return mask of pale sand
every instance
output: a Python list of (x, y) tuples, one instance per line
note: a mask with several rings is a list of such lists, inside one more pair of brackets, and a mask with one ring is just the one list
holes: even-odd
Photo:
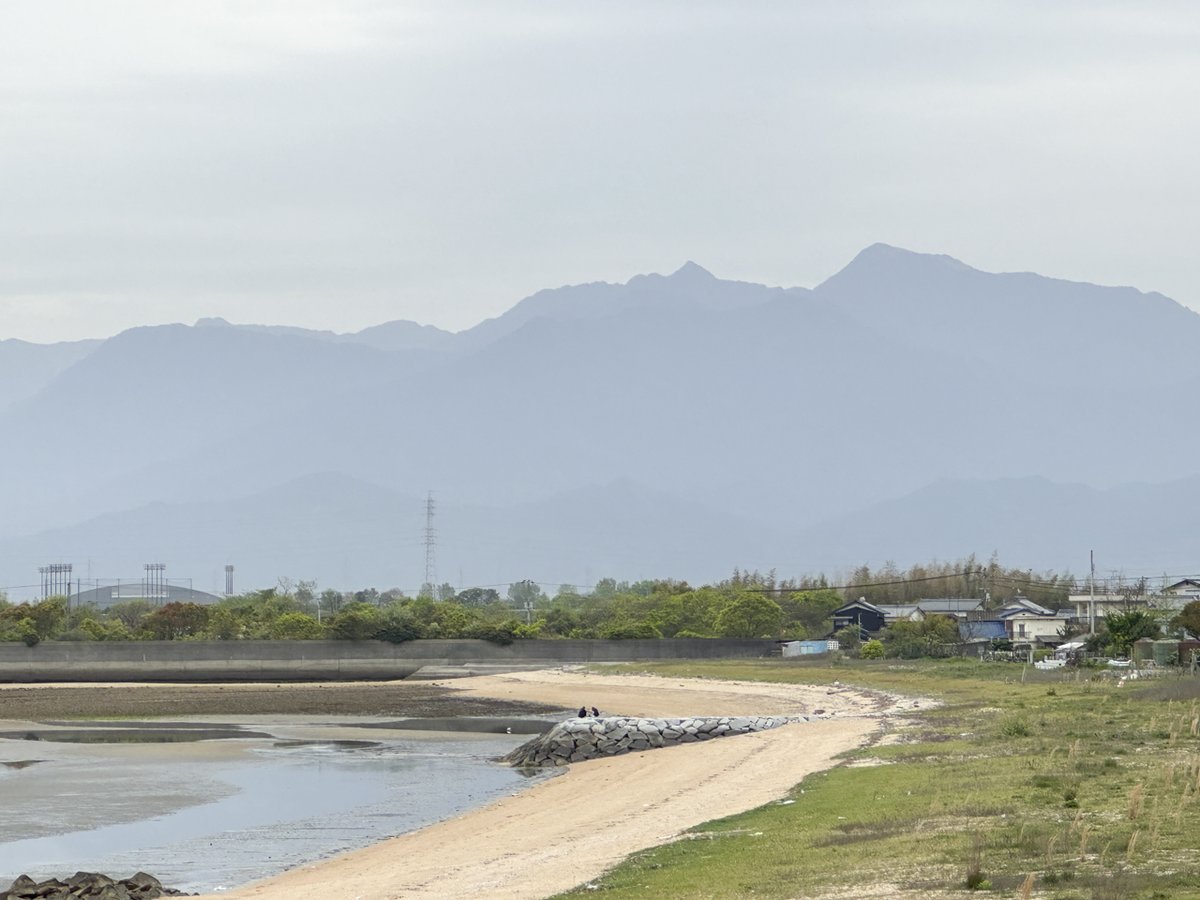
[(551, 779), (463, 816), (272, 878), (221, 896), (244, 898), (429, 898), (435, 900), (452, 897), (542, 898), (589, 881), (637, 850), (669, 842), (694, 825), (778, 800), (807, 775), (833, 765), (837, 755), (864, 743), (878, 724), (873, 715), (892, 702), (847, 689), (638, 676), (600, 676), (558, 669), (453, 681), (449, 686), (479, 696), (540, 701), (573, 709), (584, 703), (598, 706), (603, 713), (649, 716), (805, 713), (820, 709), (843, 716), (755, 734), (574, 764), (565, 776)]

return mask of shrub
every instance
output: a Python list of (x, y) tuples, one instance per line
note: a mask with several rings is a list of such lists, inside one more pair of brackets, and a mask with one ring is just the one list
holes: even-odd
[(21, 618), (4, 623), (0, 633), (0, 641), (20, 641), (31, 647), (37, 645), (41, 639), (33, 622), (28, 618)]
[(864, 659), (884, 659), (885, 651), (882, 641), (873, 638), (862, 645), (859, 652), (860, 657)]
[(422, 632), (420, 626), (409, 617), (396, 612), (389, 612), (373, 636), (377, 639), (397, 644), (422, 638)]
[(282, 615), (271, 625), (270, 634), (272, 639), (281, 640), (312, 640), (324, 637), (324, 628), (315, 618), (307, 614), (299, 612), (290, 612)]
[(367, 640), (375, 637), (382, 623), (378, 609), (363, 603), (351, 603), (343, 608), (331, 621), (329, 627), (329, 635), (335, 639), (350, 640)]
[(522, 627), (521, 623), (513, 618), (497, 624), (485, 623), (478, 623), (473, 625), (466, 630), (464, 637), (483, 640), (502, 645), (512, 644), (517, 635), (517, 631)]
[(57, 640), (64, 641), (92, 641), (96, 640), (96, 636), (86, 629), (82, 627), (78, 627), (60, 634)]
[(1010, 717), (1002, 722), (1000, 729), (1001, 734), (1010, 737), (1025, 737), (1031, 734), (1029, 726), (1025, 719), (1018, 717)]

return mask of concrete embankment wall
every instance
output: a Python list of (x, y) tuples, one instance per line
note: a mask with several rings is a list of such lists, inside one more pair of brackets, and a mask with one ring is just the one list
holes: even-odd
[(808, 721), (805, 716), (790, 717), (702, 717), (654, 719), (621, 717), (573, 718), (558, 724), (544, 734), (520, 746), (504, 758), (514, 766), (560, 766), (606, 756), (673, 746), (771, 729), (794, 722)]
[(616, 662), (661, 659), (752, 658), (770, 656), (776, 647), (770, 640), (715, 639), (664, 639), (660, 640), (522, 640), (506, 646), (478, 640), (422, 640), (395, 644), (375, 641), (215, 641), (102, 642), (44, 642), (31, 648), (19, 643), (0, 643), (0, 682), (105, 681), (278, 681), (359, 680), (434, 677), (442, 678), (588, 662)]

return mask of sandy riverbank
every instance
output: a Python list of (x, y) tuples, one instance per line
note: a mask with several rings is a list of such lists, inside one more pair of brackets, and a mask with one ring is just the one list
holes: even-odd
[(447, 682), (457, 695), (573, 708), (583, 704), (598, 706), (606, 714), (653, 716), (811, 713), (820, 708), (839, 717), (725, 740), (579, 763), (569, 773), (452, 820), (284, 874), (222, 896), (244, 898), (438, 898), (453, 897), (542, 898), (588, 881), (635, 851), (672, 840), (689, 827), (777, 800), (807, 775), (834, 764), (836, 755), (863, 743), (877, 726), (876, 718), (892, 701), (849, 689), (637, 676), (606, 676), (557, 669)]

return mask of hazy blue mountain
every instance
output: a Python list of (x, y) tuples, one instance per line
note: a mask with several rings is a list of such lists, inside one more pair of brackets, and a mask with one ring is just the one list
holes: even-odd
[[(72, 522), (110, 521), (114, 554), (128, 525), (101, 517), (167, 503), (180, 512), (174, 528), (199, 530), (201, 507), (231, 536), (259, 503), (279, 505), (271, 538), (308, 548), (301, 520), (344, 485), (346, 509), (324, 513), (347, 536), (373, 515), (359, 485), (377, 501), (409, 506), (428, 489), (478, 523), (503, 517), (509, 542), (491, 556), (482, 524), (460, 565), (466, 573), (494, 569), (542, 580), (555, 564), (628, 577), (642, 572), (693, 578), (731, 547), (732, 564), (776, 564), (783, 573), (852, 562), (863, 556), (910, 560), (996, 550), (1015, 563), (1079, 555), (1075, 532), (1054, 517), (1069, 484), (1085, 484), (1107, 503), (1124, 498), (1116, 487), (1131, 482), (1182, 482), (1200, 475), (1200, 419), (1191, 414), (1200, 385), (1189, 355), (1200, 335), (1200, 317), (1162, 296), (1022, 275), (989, 275), (950, 259), (875, 245), (814, 291), (721, 281), (692, 263), (669, 276), (640, 276), (623, 285), (595, 284), (540, 292), (502, 316), (454, 336), (398, 321), (351, 336), (217, 324), (136, 329), (111, 339), (0, 414), (0, 431), (24, 438), (0, 444), (0, 537), (68, 534)], [(1010, 484), (1022, 514), (999, 502), (986, 530), (970, 500), (938, 502), (945, 484)], [(1096, 507), (1090, 514), (1093, 547), (1108, 533), (1130, 560), (1177, 545), (1161, 535), (1117, 528)], [(336, 583), (341, 559), (327, 540), (296, 556), (310, 576)], [(651, 532), (633, 532), (609, 497), (631, 508), (659, 507)], [(408, 540), (390, 518), (370, 552)], [(46, 541), (36, 546), (48, 559), (84, 553), (83, 542), (56, 553)], [(261, 546), (249, 532), (221, 556)], [(595, 485), (649, 485), (661, 498), (645, 489), (593, 492)], [(43, 562), (9, 555), (10, 564), (29, 572)], [(892, 523), (876, 532), (857, 509)], [(322, 477), (307, 502), (298, 486)], [(691, 535), (667, 550), (666, 533)], [(10, 584), (28, 576), (0, 571)]]
[[(1098, 574), (1155, 575), (1195, 574), (1200, 568), (1195, 539), (1194, 511), (1200, 500), (1200, 476), (1161, 484), (1132, 483), (1101, 491), (1081, 484), (1055, 483), (1039, 477), (992, 480), (942, 480), (905, 497), (881, 503), (822, 523), (799, 534), (791, 566), (838, 571), (866, 561), (878, 566), (890, 558), (903, 564), (932, 558), (957, 559), (973, 554), (985, 561), (994, 550), (1006, 561), (1039, 569), (1068, 570), (1085, 576), (1091, 551), (1095, 552)], [(941, 548), (938, 554), (928, 552), (931, 545)]]
[(46, 344), (36, 344), (14, 339), (0, 341), (0, 412), (35, 395), (68, 368), (85, 357), (102, 343), (98, 340), (91, 340)]
[(195, 328), (228, 328), (261, 333), (306, 338), (334, 343), (357, 344), (387, 351), (416, 351), (421, 352), (447, 350), (455, 338), (453, 333), (428, 325), (423, 325), (405, 320), (397, 320), (366, 328), (356, 332), (341, 333), (325, 330), (315, 330), (289, 326), (248, 324), (233, 324), (220, 317), (198, 319)]
[[(286, 456), (289, 448), (306, 441), (308, 432), (321, 427), (321, 416), (343, 393), (404, 377), (422, 365), (425, 358), (294, 336), (229, 328), (193, 328), (177, 325), (132, 329), (106, 341), (32, 397), (0, 413), (0, 431), (28, 438), (0, 445), (0, 503), (9, 515), (0, 525), (0, 535), (138, 504), (162, 495), (161, 487), (139, 496), (136, 485), (148, 467), (219, 447), (266, 458)], [(175, 473), (180, 487), (202, 480), (200, 469), (192, 465)]]
[(389, 351), (445, 351), (453, 348), (455, 341), (455, 334), (429, 325), (423, 325), (405, 320), (397, 320), (366, 328), (346, 337), (351, 342)]
[[(104, 579), (138, 578), (145, 562), (165, 562), (169, 578), (192, 578), (194, 587), (211, 592), (223, 588), (225, 563), (235, 564), (237, 583), (243, 587), (272, 585), (281, 574), (318, 580), (322, 585), (396, 587), (415, 593), (424, 579), (424, 498), (337, 475), (319, 473), (236, 500), (152, 504), (32, 536), (0, 541), (0, 572), (21, 571), (24, 559), (73, 560), (76, 577)], [(438, 583), (504, 585), (527, 577), (550, 583), (587, 584), (602, 576), (638, 579), (691, 568), (704, 578), (723, 578), (735, 566), (764, 565), (781, 551), (769, 529), (629, 481), (589, 487), (538, 502), (496, 507), (438, 502)]]
[(546, 320), (583, 323), (628, 312), (642, 313), (652, 312), (688, 315), (700, 310), (741, 309), (761, 304), (784, 295), (799, 296), (809, 293), (803, 288), (781, 289), (743, 282), (718, 279), (696, 263), (689, 261), (671, 275), (648, 274), (636, 276), (624, 284), (600, 282), (543, 290), (523, 300), (501, 316), (487, 320), (459, 334), (459, 342), (471, 348), (478, 348), (514, 332), (534, 320)]
[(969, 365), (989, 363), (1007, 370), (1013, 378), (1099, 387), (1162, 384), (1195, 376), (1194, 349), (1200, 339), (1200, 315), (1160, 294), (1141, 292), (1130, 287), (1104, 287), (1049, 278), (1030, 273), (987, 274), (945, 255), (919, 254), (877, 243), (861, 252), (848, 266), (813, 290), (814, 297), (917, 347), (957, 356)]

